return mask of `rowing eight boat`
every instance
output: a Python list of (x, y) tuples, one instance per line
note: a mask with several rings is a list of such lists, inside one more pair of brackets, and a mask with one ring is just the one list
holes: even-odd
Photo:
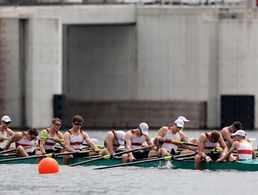
[[(203, 169), (214, 170), (228, 170), (249, 171), (258, 171), (258, 160), (244, 160), (246, 161), (226, 162), (212, 162), (208, 164), (203, 162), (202, 167), (203, 165)], [(166, 161), (168, 160), (162, 159), (164, 160), (156, 161), (149, 161), (140, 163), (136, 163), (135, 166), (142, 167), (170, 167), (176, 169), (194, 169), (194, 160), (179, 160), (175, 159)], [(101, 160), (90, 162), (86, 164), (81, 165), (83, 166), (109, 166), (119, 164), (123, 162), (119, 159), (101, 159)], [(37, 159), (23, 159), (25, 160), (13, 161), (1, 162), (0, 164), (38, 164)], [(76, 163), (80, 162), (85, 161), (86, 158), (73, 158), (70, 163)], [(57, 162), (61, 165), (63, 164), (63, 158), (59, 157), (56, 157)], [(1, 157), (2, 160), (5, 157)]]

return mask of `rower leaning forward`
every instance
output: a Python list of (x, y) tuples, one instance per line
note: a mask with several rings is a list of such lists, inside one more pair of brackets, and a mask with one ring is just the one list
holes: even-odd
[(106, 155), (110, 154), (114, 157), (112, 158), (117, 158), (113, 155), (116, 154), (114, 153), (121, 152), (123, 145), (124, 147), (125, 139), (125, 132), (123, 131), (118, 131), (112, 130), (107, 133), (105, 138), (104, 141), (104, 149), (100, 151), (100, 155)]
[(26, 157), (30, 155), (35, 155), (36, 150), (38, 146), (38, 142), (37, 138), (38, 134), (38, 130), (35, 128), (31, 128), (31, 129), (21, 132), (16, 132), (10, 139), (7, 143), (5, 147), (5, 150), (9, 149), (9, 148), (13, 142), (14, 143), (16, 144), (16, 150), (17, 156), (24, 157)]
[[(160, 157), (172, 155), (178, 153), (178, 146), (182, 146), (181, 145), (182, 142), (186, 142), (188, 141), (187, 137), (183, 131), (182, 130), (184, 126), (184, 122), (182, 119), (178, 118), (170, 126), (164, 126), (160, 128), (154, 140), (155, 148), (150, 152), (150, 156), (158, 156)], [(182, 150), (184, 151), (180, 151), (185, 154), (188, 153), (192, 153), (192, 151), (190, 150)], [(193, 149), (194, 148), (188, 147), (189, 149)]]
[[(126, 144), (125, 146), (127, 150), (136, 149), (141, 148), (145, 142), (151, 147), (153, 147), (154, 146), (148, 133), (149, 127), (147, 123), (143, 122), (139, 124), (138, 128), (127, 131), (125, 136), (125, 140)], [(122, 157), (123, 162), (126, 163), (129, 161), (133, 161), (137, 159), (149, 158), (149, 149), (146, 149), (142, 151), (141, 150), (136, 152), (131, 152), (127, 154), (123, 154)]]
[[(98, 149), (94, 142), (90, 139), (87, 133), (82, 130), (81, 129), (82, 124), (83, 122), (83, 118), (79, 115), (75, 115), (72, 119), (72, 125), (73, 125), (71, 129), (64, 133), (64, 140), (65, 150), (63, 151), (72, 152), (76, 152), (75, 154), (71, 155), (64, 155), (64, 164), (67, 165), (69, 164), (69, 159), (73, 158), (74, 157), (81, 157), (97, 155), (99, 153), (95, 152), (99, 150)], [(92, 151), (82, 151), (84, 141), (90, 146), (91, 150)]]
[[(228, 151), (228, 147), (226, 145), (220, 132), (216, 130), (211, 131), (213, 132), (202, 133), (198, 138), (198, 154), (195, 155), (195, 168), (197, 169), (201, 169), (202, 167), (202, 160), (205, 160), (206, 163), (209, 163), (214, 160), (219, 161), (221, 161), (222, 157), (225, 156)], [(216, 149), (218, 146), (222, 148), (223, 149), (223, 153), (222, 151), (216, 151)]]

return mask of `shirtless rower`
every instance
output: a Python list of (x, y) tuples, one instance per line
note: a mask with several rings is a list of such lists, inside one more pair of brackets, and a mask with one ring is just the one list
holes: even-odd
[(56, 143), (61, 143), (59, 144), (64, 146), (65, 145), (61, 142), (64, 140), (64, 136), (63, 135), (59, 130), (61, 126), (62, 121), (58, 118), (54, 118), (52, 121), (52, 126), (48, 128), (42, 130), (40, 134), (40, 150), (39, 150), (35, 153), (38, 155), (40, 155), (48, 153), (60, 152), (60, 149), (56, 149), (55, 147)]
[(246, 140), (246, 132), (243, 130), (239, 130), (232, 134), (233, 139), (233, 143), (231, 147), (227, 153), (226, 154), (226, 155), (221, 158), (220, 161), (224, 161), (223, 160), (228, 158), (233, 151), (236, 150), (237, 152), (237, 158), (233, 159), (236, 160), (249, 160), (254, 159), (256, 158), (256, 154), (254, 148), (253, 150), (252, 144), (250, 141)]
[(18, 132), (14, 133), (14, 134), (7, 143), (5, 147), (5, 150), (9, 149), (9, 148), (12, 143), (16, 143), (16, 150), (17, 156), (24, 157), (26, 157), (30, 155), (34, 155), (37, 147), (37, 141), (38, 131), (36, 128), (32, 128), (27, 131), (23, 132)]
[[(220, 132), (216, 130), (214, 130), (214, 131), (206, 133), (202, 133), (198, 138), (198, 154), (196, 154), (195, 159), (195, 167), (196, 169), (200, 169), (202, 168), (202, 164), (201, 163), (203, 159), (207, 162), (205, 163), (209, 163), (214, 160), (221, 161), (221, 158), (227, 153), (228, 149), (224, 141)], [(215, 151), (217, 146), (220, 146), (223, 150), (223, 152), (221, 153)]]
[(242, 128), (242, 124), (238, 121), (233, 122), (230, 126), (225, 127), (221, 130), (221, 134), (222, 134), (224, 140), (228, 147), (232, 147), (231, 146), (233, 142), (233, 138), (232, 140), (231, 135), (232, 134), (238, 130), (241, 130)]
[(3, 116), (1, 120), (0, 131), (0, 151), (4, 150), (4, 149), (9, 138), (13, 136), (14, 134), (14, 133), (9, 127), (11, 122), (11, 118), (9, 116), (5, 115), (6, 116)]
[[(126, 144), (125, 146), (127, 150), (135, 149), (140, 148), (143, 146), (144, 142), (148, 142), (147, 143), (150, 147), (154, 146), (148, 133), (149, 127), (147, 123), (143, 122), (141, 123), (140, 123), (138, 128), (127, 131), (125, 136), (125, 140)], [(145, 150), (143, 151), (139, 151), (122, 155), (122, 159), (124, 163), (138, 159), (148, 158), (149, 150)]]
[[(81, 130), (81, 127), (83, 122), (83, 118), (79, 115), (75, 115), (72, 120), (73, 126), (71, 129), (64, 133), (64, 140), (65, 150), (63, 151), (72, 152), (77, 152), (76, 154), (70, 155), (64, 155), (64, 164), (67, 165), (69, 164), (69, 159), (73, 158), (74, 157), (80, 157), (96, 155), (99, 154), (96, 152), (98, 149), (94, 142), (90, 139), (87, 133)], [(91, 149), (95, 150), (87, 153), (81, 151), (83, 144), (84, 140), (91, 148)]]
[(100, 151), (100, 155), (105, 155), (110, 154), (114, 157), (113, 155), (121, 149), (121, 146), (124, 146), (125, 140), (125, 132), (123, 131), (118, 131), (112, 130), (114, 131), (109, 131), (106, 135), (104, 142), (104, 149)]

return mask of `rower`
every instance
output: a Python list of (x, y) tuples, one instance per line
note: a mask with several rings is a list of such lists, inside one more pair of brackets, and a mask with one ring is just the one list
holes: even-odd
[[(187, 142), (187, 139), (185, 134), (181, 131), (184, 126), (184, 124), (183, 120), (179, 119), (178, 119), (171, 125), (173, 126), (164, 126), (160, 128), (158, 132), (154, 142), (157, 147), (150, 152), (150, 156), (157, 156), (161, 157), (164, 156), (168, 156), (172, 154), (174, 155), (177, 151), (179, 144), (175, 141), (182, 142)], [(193, 151), (189, 151), (187, 152), (182, 152), (185, 153), (189, 153)]]
[[(202, 133), (198, 138), (198, 154), (195, 155), (195, 167), (196, 169), (200, 169), (202, 168), (201, 164), (202, 160), (204, 160), (208, 163), (209, 163), (214, 160), (220, 161), (223, 156), (225, 155), (228, 150), (228, 149), (224, 141), (220, 132), (216, 130), (214, 130), (214, 131), (206, 133)], [(224, 150), (223, 153), (219, 152), (216, 152), (216, 147), (219, 146)]]
[[(125, 141), (126, 145), (125, 146), (127, 150), (135, 149), (140, 148), (142, 147), (144, 142), (148, 142), (147, 143), (150, 147), (154, 146), (148, 133), (149, 127), (147, 123), (143, 122), (138, 126), (138, 128), (127, 131), (125, 135)], [(145, 150), (143, 151), (138, 151), (133, 153), (123, 154), (122, 157), (123, 162), (126, 163), (129, 161), (133, 161), (137, 159), (149, 158), (149, 150)]]
[(238, 130), (241, 130), (242, 129), (242, 125), (241, 122), (237, 121), (233, 122), (230, 126), (225, 127), (221, 130), (221, 134), (222, 134), (224, 140), (228, 147), (232, 147), (231, 146), (233, 142), (233, 138), (232, 140), (231, 135), (232, 134)]
[(246, 140), (246, 132), (243, 130), (239, 130), (232, 134), (232, 136), (234, 141), (230, 149), (223, 158), (220, 159), (220, 161), (221, 161), (228, 158), (228, 157), (235, 149), (237, 152), (237, 158), (234, 160), (247, 160), (254, 159), (256, 158), (256, 154), (254, 149), (253, 148), (252, 143), (248, 140)]
[(61, 149), (59, 148), (55, 148), (56, 143), (58, 143), (62, 146), (64, 147), (64, 145), (62, 142), (64, 141), (64, 137), (62, 133), (59, 130), (61, 126), (62, 121), (58, 118), (53, 118), (52, 122), (52, 126), (48, 128), (42, 130), (40, 134), (40, 150), (39, 150), (35, 153), (38, 155), (40, 155), (48, 153), (60, 152)]
[(118, 131), (112, 130), (107, 133), (104, 142), (104, 149), (100, 151), (100, 155), (106, 155), (110, 154), (115, 158), (115, 156), (113, 156), (116, 153), (114, 152), (119, 152), (121, 150), (121, 146), (124, 146), (125, 140), (125, 132), (123, 131)]
[[(67, 165), (69, 164), (69, 159), (73, 158), (74, 157), (81, 157), (97, 155), (98, 153), (94, 151), (98, 151), (98, 149), (94, 142), (90, 139), (87, 133), (81, 130), (81, 127), (83, 122), (83, 118), (79, 115), (75, 115), (72, 119), (73, 126), (71, 129), (64, 133), (64, 140), (65, 150), (63, 151), (72, 152), (77, 152), (76, 154), (72, 155), (64, 155), (64, 164)], [(81, 151), (83, 144), (84, 140), (93, 150), (93, 151), (86, 153)]]
[(4, 150), (4, 149), (9, 138), (13, 136), (14, 134), (14, 133), (9, 127), (11, 122), (11, 118), (9, 116), (5, 115), (6, 116), (3, 116), (1, 120), (0, 131), (0, 151)]
[[(189, 122), (190, 122), (190, 120), (183, 116), (180, 116), (176, 119), (181, 119), (184, 123), (185, 124)], [(196, 138), (190, 138), (190, 139), (186, 136), (187, 141), (188, 141), (194, 144), (197, 144), (198, 142)], [(180, 130), (183, 131), (184, 127)]]
[(9, 149), (9, 148), (12, 143), (16, 143), (16, 150), (17, 156), (26, 157), (30, 155), (34, 155), (37, 147), (37, 141), (38, 131), (36, 128), (32, 128), (27, 131), (23, 132), (18, 132), (14, 133), (14, 134), (7, 143), (5, 147), (5, 150)]

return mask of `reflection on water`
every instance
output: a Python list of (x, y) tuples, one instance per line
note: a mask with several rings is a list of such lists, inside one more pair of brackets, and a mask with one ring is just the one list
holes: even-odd
[[(167, 168), (160, 169), (156, 168), (123, 167), (103, 170), (93, 170), (94, 167), (83, 167), (79, 166), (75, 167), (60, 166), (60, 173), (52, 175), (39, 175), (37, 171), (37, 165), (0, 165), (0, 194), (24, 194), (28, 195), (43, 194), (77, 195), (88, 194), (92, 195), (97, 194), (110, 194), (114, 195), (127, 194), (142, 195), (151, 194), (158, 195), (162, 194), (199, 195), (218, 195), (216, 194), (230, 195), (255, 194), (255, 187), (258, 181), (258, 172), (221, 171), (205, 171), (183, 170), (175, 170)], [(88, 131), (88, 134), (98, 140), (98, 144), (102, 143), (106, 132), (100, 131)], [(200, 134), (200, 132), (190, 131), (185, 131), (189, 137), (194, 137)], [(250, 132), (250, 137), (257, 137), (258, 132)], [(150, 131), (152, 138), (156, 133), (156, 131)]]

